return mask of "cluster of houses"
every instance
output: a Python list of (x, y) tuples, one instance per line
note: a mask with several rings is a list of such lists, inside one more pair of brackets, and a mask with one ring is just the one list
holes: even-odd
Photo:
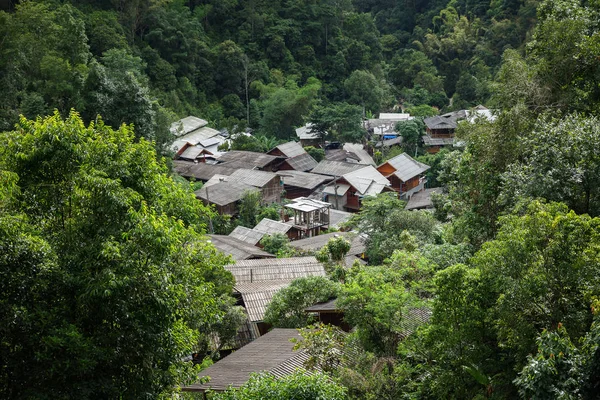
[[(238, 349), (203, 371), (199, 377), (211, 376), (211, 381), (187, 386), (182, 390), (204, 392), (242, 386), (253, 372), (266, 371), (279, 377), (301, 368), (308, 355), (302, 352), (294, 352), (289, 340), (299, 336), (295, 329), (273, 329), (263, 321), (266, 308), (276, 293), (299, 277), (325, 276), (325, 268), (313, 255), (333, 237), (344, 236), (351, 242), (345, 262), (349, 266), (356, 262), (364, 263), (364, 238), (353, 232), (322, 233), (330, 228), (337, 227), (360, 210), (363, 199), (385, 192), (390, 192), (407, 201), (407, 210), (431, 208), (430, 195), (440, 189), (426, 187), (426, 173), (430, 167), (403, 153), (377, 166), (362, 144), (333, 144), (326, 149), (326, 158), (318, 162), (305, 151), (304, 146), (320, 145), (320, 138), (311, 131), (310, 125), (297, 129), (298, 140), (282, 144), (265, 153), (242, 151), (219, 151), (219, 146), (229, 139), (217, 130), (207, 127), (207, 122), (197, 117), (187, 117), (173, 125), (172, 132), (178, 137), (173, 146), (175, 153), (174, 170), (183, 177), (204, 183), (195, 193), (197, 198), (206, 204), (212, 204), (220, 213), (236, 216), (241, 199), (248, 193), (257, 193), (264, 204), (281, 203), (282, 211), (279, 220), (265, 218), (252, 228), (238, 226), (230, 235), (207, 235), (216, 248), (232, 257), (234, 263), (225, 267), (235, 277), (234, 296), (246, 312), (247, 319), (230, 349)], [(445, 146), (452, 146), (457, 120), (475, 117), (467, 114), (453, 113), (426, 119), (427, 133), (422, 139), (429, 152), (434, 152)], [(394, 129), (397, 122), (411, 119), (408, 114), (381, 114), (379, 118), (366, 121), (371, 133), (379, 136), (386, 147), (401, 143)], [(277, 258), (261, 249), (261, 238), (277, 233), (285, 235), (290, 239), (290, 246), (304, 256), (289, 258)], [(343, 318), (343, 311), (338, 309), (333, 300), (310, 307), (305, 312), (315, 314), (319, 320), (349, 329)], [(428, 310), (416, 310), (413, 316), (417, 322), (428, 320)], [(486, 113), (483, 109), (473, 113)]]

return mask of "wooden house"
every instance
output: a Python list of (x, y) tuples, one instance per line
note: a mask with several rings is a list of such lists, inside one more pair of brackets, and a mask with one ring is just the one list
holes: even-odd
[(295, 130), (295, 131), (298, 138), (302, 147), (312, 146), (315, 147), (320, 147), (322, 142), (321, 136), (316, 132), (312, 132), (312, 124), (309, 123)]
[(326, 197), (326, 201), (330, 202), (332, 207), (338, 210), (344, 210), (354, 212), (360, 210), (362, 198), (369, 196), (374, 196), (384, 191), (392, 190), (390, 187), (390, 182), (376, 169), (372, 166), (364, 166), (363, 164), (362, 168), (349, 172), (334, 180), (334, 182), (325, 187), (323, 192)]
[(284, 184), (285, 196), (288, 199), (293, 199), (301, 197), (307, 197), (313, 194), (318, 188), (326, 183), (331, 181), (334, 178), (326, 175), (314, 174), (300, 171), (288, 170), (283, 171), (278, 171), (277, 173), (282, 179)]
[(278, 203), (282, 200), (283, 194), (283, 183), (280, 177), (274, 173), (265, 171), (244, 169), (238, 169), (232, 173), (227, 179), (232, 182), (236, 182), (242, 185), (249, 185), (259, 189), (261, 192), (262, 200), (263, 204)]
[(221, 154), (217, 160), (224, 165), (241, 169), (269, 171), (276, 171), (280, 163), (285, 160), (285, 157), (270, 155), (256, 152), (246, 151), (230, 151)]
[(420, 162), (415, 160), (406, 153), (402, 153), (380, 165), (377, 170), (390, 181), (392, 187), (398, 194), (400, 199), (409, 199), (415, 193), (424, 189), (426, 182), (425, 173), (430, 167)]
[(227, 176), (222, 176), (223, 181), (207, 184), (195, 192), (196, 198), (200, 199), (206, 204), (211, 204), (215, 206), (219, 214), (237, 215), (238, 211), (238, 203), (248, 192), (261, 192), (256, 187), (235, 181), (226, 181)]
[(318, 163), (313, 157), (309, 155), (299, 143), (293, 141), (279, 145), (267, 153), (274, 156), (285, 157), (285, 160), (278, 166), (278, 170), (284, 170), (309, 171), (315, 167)]

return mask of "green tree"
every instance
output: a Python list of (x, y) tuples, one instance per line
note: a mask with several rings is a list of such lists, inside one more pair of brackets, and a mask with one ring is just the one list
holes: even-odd
[(158, 161), (152, 144), (144, 140), (135, 141), (132, 128), (124, 125), (116, 132), (100, 121), (86, 127), (76, 113), (72, 112), (65, 121), (58, 115), (33, 121), (22, 118), (15, 131), (0, 135), (0, 174), (2, 181), (0, 216), (0, 320), (2, 340), (0, 344), (0, 396), (8, 398), (115, 398), (136, 398), (169, 392), (191, 372), (191, 365), (181, 359), (199, 349), (199, 343), (216, 332), (228, 303), (224, 303), (234, 280), (222, 267), (228, 260), (205, 241), (202, 235), (209, 210), (196, 200), (192, 191), (168, 178), (166, 166)]
[(314, 147), (315, 146), (306, 146), (308, 147), (304, 147), (304, 150), (314, 159), (318, 162), (319, 162), (325, 158), (325, 152), (323, 149)]
[(362, 127), (361, 122), (362, 120), (360, 107), (344, 103), (332, 103), (327, 105), (320, 105), (315, 107), (310, 116), (311, 130), (318, 133), (321, 137), (342, 142), (350, 142), (359, 143), (363, 141), (366, 133)]
[(276, 255), (281, 255), (286, 256), (291, 250), (289, 243), (290, 241), (286, 234), (280, 233), (275, 233), (273, 234), (265, 235), (260, 241), (261, 245), (266, 252)]
[(258, 217), (259, 212), (260, 212), (262, 197), (261, 193), (258, 191), (249, 191), (245, 193), (240, 202), (238, 210), (239, 212), (239, 216), (238, 221), (239, 225), (250, 228), (253, 228), (259, 222)]
[(270, 374), (257, 375), (253, 375), (248, 382), (238, 389), (229, 389), (225, 392), (213, 395), (212, 398), (216, 400), (281, 400), (286, 399), (309, 400), (317, 399), (330, 400), (341, 400), (346, 398), (346, 389), (328, 376), (321, 373), (316, 373), (308, 375), (298, 371), (293, 374), (278, 378)]
[(275, 294), (265, 313), (264, 321), (276, 327), (287, 328), (299, 328), (307, 326), (314, 321), (314, 317), (303, 310), (308, 307), (320, 302), (324, 302), (336, 297), (339, 291), (339, 285), (325, 277), (316, 277), (299, 278), (295, 280), (288, 286), (282, 289)]
[(344, 81), (344, 87), (348, 97), (349, 102), (360, 105), (362, 108), (362, 116), (365, 117), (367, 110), (375, 114), (379, 111), (384, 100), (384, 91), (381, 87), (380, 83), (374, 75), (370, 71), (356, 70)]

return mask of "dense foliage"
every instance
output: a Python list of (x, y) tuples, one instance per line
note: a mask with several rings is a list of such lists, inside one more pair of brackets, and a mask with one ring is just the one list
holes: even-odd
[(225, 322), (235, 318), (228, 298), (234, 279), (221, 267), (229, 260), (202, 239), (209, 210), (196, 200), (191, 190), (170, 180), (164, 163), (157, 160), (152, 144), (144, 140), (135, 143), (133, 130), (126, 125), (115, 131), (101, 121), (86, 127), (75, 112), (64, 120), (58, 115), (35, 121), (22, 118), (15, 131), (0, 135), (0, 174), (2, 181), (0, 204), (0, 395), (4, 398), (128, 398), (153, 397), (170, 390), (191, 371), (191, 365), (181, 359), (208, 344), (209, 335), (224, 332), (223, 340), (231, 338), (231, 327)]

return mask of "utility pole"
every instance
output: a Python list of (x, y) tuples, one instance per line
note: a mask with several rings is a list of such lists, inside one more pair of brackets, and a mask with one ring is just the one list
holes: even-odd
[(335, 174), (334, 177), (334, 190), (335, 196), (336, 210), (339, 210), (338, 198), (337, 183), (338, 178)]
[[(210, 212), (209, 214), (209, 225), (210, 233), (213, 234), (214, 232), (212, 221), (212, 218)], [(209, 186), (206, 186), (206, 194), (207, 202), (210, 206), (209, 193)]]

